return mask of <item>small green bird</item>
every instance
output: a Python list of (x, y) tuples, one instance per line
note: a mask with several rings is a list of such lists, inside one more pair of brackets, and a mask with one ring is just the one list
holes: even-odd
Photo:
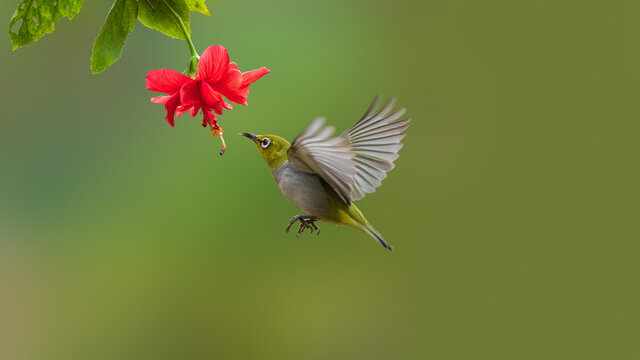
[(335, 129), (329, 126), (324, 127), (325, 118), (317, 118), (291, 143), (281, 137), (273, 135), (256, 135), (248, 133), (240, 134), (254, 141), (283, 194), (290, 202), (305, 214), (293, 216), (286, 229), (287, 233), (296, 220), (301, 222), (297, 234), (301, 234), (306, 228), (320, 232), (315, 220), (354, 227), (370, 235), (388, 249), (393, 249), (367, 220), (359, 209), (352, 201), (361, 199), (368, 193), (373, 193), (394, 166), (393, 162), (399, 157), (398, 152), (402, 147), (403, 132), (408, 126), (410, 119), (399, 120), (405, 113), (405, 108), (391, 113), (396, 99), (391, 99), (376, 113), (381, 97), (377, 96), (362, 118), (338, 137), (332, 137)]

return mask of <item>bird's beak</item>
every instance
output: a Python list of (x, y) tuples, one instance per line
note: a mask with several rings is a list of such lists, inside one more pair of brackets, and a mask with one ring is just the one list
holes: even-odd
[(254, 143), (258, 143), (259, 141), (256, 135), (249, 133), (241, 133), (240, 135), (244, 136), (248, 138), (254, 142)]

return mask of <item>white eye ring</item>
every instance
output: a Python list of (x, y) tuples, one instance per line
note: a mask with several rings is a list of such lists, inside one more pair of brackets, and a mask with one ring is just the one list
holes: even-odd
[(265, 149), (270, 146), (271, 142), (272, 141), (268, 138), (264, 138), (261, 142), (261, 146), (264, 150)]

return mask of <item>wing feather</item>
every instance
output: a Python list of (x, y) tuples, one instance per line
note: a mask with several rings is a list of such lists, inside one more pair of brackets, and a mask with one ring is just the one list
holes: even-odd
[(323, 127), (325, 122), (324, 118), (317, 118), (294, 140), (291, 147), (288, 151), (288, 158), (296, 168), (306, 172), (316, 173), (329, 184), (346, 203), (350, 204), (354, 181), (355, 171), (355, 154), (342, 137), (331, 137), (336, 129), (330, 126)]
[(394, 161), (399, 157), (398, 153), (403, 145), (401, 141), (405, 136), (404, 132), (408, 127), (410, 119), (399, 120), (407, 112), (404, 108), (392, 113), (395, 103), (395, 99), (391, 99), (376, 113), (379, 103), (380, 97), (376, 97), (367, 111), (359, 121), (348, 129), (341, 135), (348, 143), (355, 154), (356, 172), (352, 195), (352, 200), (359, 200), (376, 189), (386, 177), (386, 173), (395, 167)]
[(294, 140), (288, 152), (288, 158), (294, 166), (302, 171), (316, 174), (326, 181), (347, 204), (354, 200), (359, 200), (375, 190), (387, 176), (387, 172), (394, 168), (394, 161), (399, 157), (398, 152), (404, 146), (401, 142), (405, 135), (403, 132), (407, 129), (410, 119), (399, 120), (406, 113), (405, 108), (392, 112), (396, 99), (391, 99), (378, 110), (381, 97), (377, 96), (359, 121), (350, 127), (338, 137), (333, 137), (334, 128), (325, 124), (325, 118), (317, 118)]
[(355, 136), (373, 128), (378, 127), (382, 125), (392, 123), (400, 118), (406, 113), (406, 109), (403, 108), (398, 111), (387, 117), (382, 116), (378, 115), (360, 124), (357, 129), (353, 129), (351, 135), (355, 137)]

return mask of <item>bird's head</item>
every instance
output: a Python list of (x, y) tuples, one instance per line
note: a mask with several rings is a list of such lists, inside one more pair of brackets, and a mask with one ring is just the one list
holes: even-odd
[(292, 145), (284, 138), (274, 135), (256, 135), (249, 133), (240, 133), (254, 142), (257, 146), (262, 156), (272, 171), (282, 165), (287, 159), (287, 152)]

